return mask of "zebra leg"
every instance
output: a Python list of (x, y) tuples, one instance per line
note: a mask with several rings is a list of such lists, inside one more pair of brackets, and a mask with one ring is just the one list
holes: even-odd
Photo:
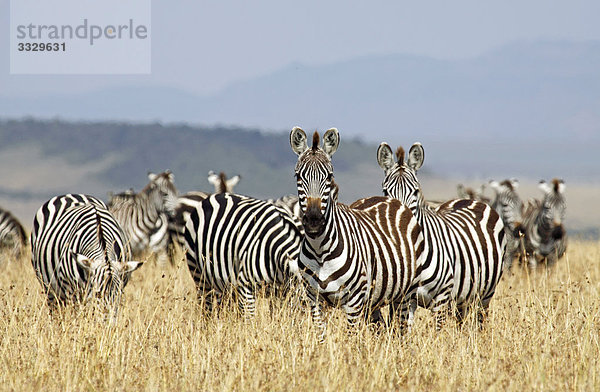
[(318, 340), (320, 343), (324, 343), (326, 335), (326, 324), (323, 319), (320, 308), (320, 304), (318, 298), (318, 294), (313, 294), (312, 290), (308, 290), (307, 295), (311, 303), (311, 309), (312, 319), (314, 324), (317, 328), (319, 332), (318, 336)]
[(250, 318), (255, 315), (256, 307), (256, 299), (253, 288), (247, 284), (242, 284), (237, 286), (238, 302), (239, 306), (244, 318)]

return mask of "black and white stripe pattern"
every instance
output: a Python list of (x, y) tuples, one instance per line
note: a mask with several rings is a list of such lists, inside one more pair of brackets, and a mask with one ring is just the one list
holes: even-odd
[(351, 326), (362, 318), (379, 318), (379, 308), (388, 304), (400, 305), (406, 318), (418, 261), (423, 251), (423, 236), (419, 225), (411, 212), (397, 200), (385, 197), (374, 197), (359, 200), (348, 207), (337, 202), (337, 187), (333, 181), (333, 169), (331, 157), (339, 145), (338, 131), (333, 127), (323, 135), (323, 147), (319, 147), (319, 135), (315, 131), (311, 148), (307, 147), (306, 133), (296, 126), (290, 133), (290, 143), (294, 152), (299, 156), (295, 169), (299, 199), (303, 215), (302, 220), (305, 232), (298, 263), (300, 273), (307, 286), (307, 294), (312, 303), (313, 322), (321, 329), (321, 337), (325, 332), (325, 325), (321, 317), (320, 300), (343, 309)]
[(205, 299), (209, 309), (219, 303), (223, 293), (232, 289), (236, 290), (239, 296), (240, 306), (247, 316), (255, 313), (255, 289), (266, 284), (280, 286), (289, 283), (291, 276), (297, 273), (297, 258), (301, 236), (291, 216), (284, 210), (268, 202), (234, 194), (225, 193), (212, 195), (205, 199), (192, 212), (185, 226), (186, 255), (188, 266), (198, 290), (199, 300)]
[(130, 252), (123, 232), (102, 201), (90, 196), (75, 194), (54, 197), (40, 207), (35, 216), (31, 235), (32, 263), (41, 284), (48, 297), (48, 303), (53, 310), (57, 305), (72, 302), (81, 302), (91, 299), (96, 299), (116, 316), (117, 309), (123, 289), (127, 282), (132, 271), (139, 267), (141, 263), (130, 260)]
[(496, 193), (495, 198), (491, 205), (499, 215), (503, 222), (507, 241), (504, 259), (504, 269), (510, 271), (514, 258), (519, 256), (521, 252), (521, 230), (523, 219), (524, 206), (522, 201), (517, 192), (519, 182), (515, 179), (508, 179), (501, 182), (494, 181), (490, 181), (490, 186)]
[(478, 319), (482, 321), (485, 310), (495, 292), (496, 286), (502, 274), (502, 259), (505, 243), (504, 226), (498, 214), (488, 205), (479, 201), (462, 199), (450, 200), (433, 209), (425, 202), (416, 172), (422, 165), (424, 160), (424, 148), (417, 142), (409, 151), (408, 161), (404, 163), (404, 150), (400, 147), (397, 152), (397, 162), (389, 145), (382, 143), (377, 152), (378, 163), (386, 173), (383, 183), (384, 194), (398, 199), (412, 211), (423, 230), (427, 251), (420, 268), (420, 284), (417, 297), (420, 305), (431, 309), (436, 312), (437, 328), (441, 326), (444, 317), (452, 302), (456, 304), (458, 320), (463, 320), (467, 309), (472, 304), (478, 305)]
[(17, 257), (25, 247), (27, 243), (27, 236), (23, 227), (16, 217), (6, 210), (0, 208), (0, 252), (9, 252), (15, 257)]
[(565, 186), (563, 181), (559, 179), (553, 179), (550, 185), (542, 180), (539, 185), (540, 189), (544, 192), (544, 198), (540, 201), (537, 200), (529, 204), (524, 214), (523, 225), (523, 230), (525, 233), (525, 248), (528, 258), (529, 265), (536, 268), (540, 263), (550, 267), (565, 254), (567, 246), (567, 234), (563, 225), (566, 209), (566, 203), (564, 195)]
[[(168, 227), (169, 235), (169, 241), (170, 245), (177, 244), (182, 250), (185, 245), (184, 232), (186, 223), (194, 209), (198, 207), (202, 201), (212, 194), (201, 191), (192, 191), (174, 198), (169, 199), (166, 206), (169, 216), (169, 223)], [(229, 178), (222, 172), (217, 176), (213, 171), (209, 171), (207, 181), (214, 186), (214, 194), (227, 193), (233, 193), (234, 188), (242, 177), (238, 175)]]
[(169, 171), (158, 174), (149, 173), (148, 177), (150, 181), (140, 193), (128, 192), (113, 196), (109, 202), (109, 209), (121, 226), (127, 237), (133, 253), (138, 255), (147, 250), (158, 253), (163, 257), (168, 241), (168, 216), (165, 209), (166, 200), (175, 198), (177, 194), (173, 181), (173, 174)]

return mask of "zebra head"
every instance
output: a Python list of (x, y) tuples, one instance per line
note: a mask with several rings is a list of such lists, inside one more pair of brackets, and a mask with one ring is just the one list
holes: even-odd
[(539, 182), (539, 187), (545, 194), (541, 204), (538, 219), (538, 226), (543, 230), (547, 230), (551, 232), (551, 236), (556, 240), (560, 239), (564, 236), (565, 232), (563, 225), (566, 209), (566, 202), (564, 196), (565, 185), (563, 180), (554, 178), (550, 185), (543, 180)]
[(331, 162), (331, 157), (337, 150), (339, 143), (339, 134), (337, 129), (333, 128), (327, 130), (323, 136), (323, 147), (319, 146), (320, 142), (318, 132), (314, 132), (311, 149), (307, 146), (307, 135), (300, 127), (294, 127), (290, 134), (290, 143), (293, 151), (299, 156), (295, 169), (299, 201), (302, 213), (302, 221), (306, 234), (315, 237), (323, 233), (327, 221), (326, 216), (331, 210), (331, 206), (336, 203), (337, 193), (333, 179), (333, 166)]
[(491, 205), (498, 213), (503, 221), (504, 225), (512, 230), (519, 230), (514, 234), (516, 235), (523, 232), (523, 228), (521, 226), (523, 218), (522, 217), (524, 205), (517, 192), (519, 185), (518, 179), (507, 179), (501, 182), (491, 180), (489, 183), (490, 187), (496, 192), (495, 198)]
[(174, 184), (174, 174), (169, 170), (167, 170), (159, 174), (155, 174), (151, 172), (148, 173), (148, 177), (150, 181), (144, 190), (149, 194), (150, 198), (155, 205), (158, 211), (164, 211), (164, 204), (177, 198), (177, 190)]
[(224, 172), (220, 172), (218, 176), (212, 169), (208, 174), (208, 182), (214, 186), (216, 194), (223, 193), (233, 193), (233, 190), (241, 178), (241, 175), (236, 175), (231, 178), (227, 178)]
[(110, 249), (95, 249), (95, 251), (84, 251), (76, 252), (70, 249), (70, 255), (75, 264), (80, 275), (85, 283), (83, 294), (85, 300), (95, 300), (105, 310), (112, 310), (115, 314), (124, 288), (132, 272), (139, 268), (143, 262), (135, 261), (126, 261), (127, 257), (128, 251), (123, 252), (119, 244), (115, 241)]
[(384, 195), (400, 200), (405, 205), (414, 213), (422, 199), (420, 184), (416, 174), (418, 169), (423, 165), (424, 159), (424, 149), (420, 143), (415, 143), (410, 149), (408, 155), (408, 160), (404, 162), (404, 149), (400, 146), (396, 152), (397, 161), (394, 161), (394, 155), (390, 146), (384, 142), (379, 147), (377, 151), (377, 159), (380, 166), (385, 171), (385, 176), (382, 185)]

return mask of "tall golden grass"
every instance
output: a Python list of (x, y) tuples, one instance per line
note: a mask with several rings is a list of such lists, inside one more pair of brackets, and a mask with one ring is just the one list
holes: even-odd
[(3, 261), (0, 270), (0, 390), (84, 391), (91, 390), (321, 390), (327, 391), (352, 390), (600, 390), (599, 342), (600, 314), (600, 243), (572, 241), (567, 254), (552, 271), (541, 270), (530, 274), (516, 268), (513, 275), (503, 277), (491, 306), (484, 329), (480, 331), (471, 319), (459, 328), (451, 319), (440, 332), (435, 332), (433, 318), (428, 311), (418, 309), (414, 330), (403, 337), (395, 328), (381, 329), (366, 326), (350, 332), (340, 311), (329, 311), (328, 336), (324, 344), (318, 344), (308, 311), (298, 306), (293, 298), (259, 298), (256, 318), (247, 320), (240, 316), (234, 301), (225, 304), (218, 314), (206, 315), (198, 307), (192, 280), (183, 261), (175, 267), (162, 267), (149, 263), (136, 272), (127, 287), (117, 323), (112, 325), (90, 312), (67, 309), (57, 317), (50, 318), (43, 294), (28, 259)]

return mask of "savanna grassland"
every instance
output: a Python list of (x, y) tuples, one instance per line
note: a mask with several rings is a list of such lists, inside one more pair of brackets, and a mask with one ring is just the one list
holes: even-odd
[(451, 319), (439, 333), (434, 331), (433, 316), (420, 308), (412, 333), (402, 336), (396, 328), (380, 329), (365, 327), (349, 332), (340, 310), (329, 312), (328, 337), (323, 345), (317, 343), (308, 312), (291, 295), (283, 299), (259, 298), (257, 317), (248, 321), (239, 315), (234, 301), (229, 301), (217, 315), (204, 315), (198, 306), (192, 281), (184, 263), (162, 267), (150, 262), (135, 272), (126, 290), (118, 321), (107, 325), (102, 317), (85, 309), (78, 312), (68, 309), (51, 319), (39, 284), (27, 257), (21, 260), (3, 259), (0, 270), (0, 390), (84, 391), (107, 390), (320, 390), (328, 391), (351, 390), (586, 390), (600, 390), (600, 242), (571, 241), (567, 256), (551, 271), (527, 272), (516, 267), (512, 275), (503, 277), (491, 306), (484, 329), (480, 332), (471, 318), (460, 328)]

